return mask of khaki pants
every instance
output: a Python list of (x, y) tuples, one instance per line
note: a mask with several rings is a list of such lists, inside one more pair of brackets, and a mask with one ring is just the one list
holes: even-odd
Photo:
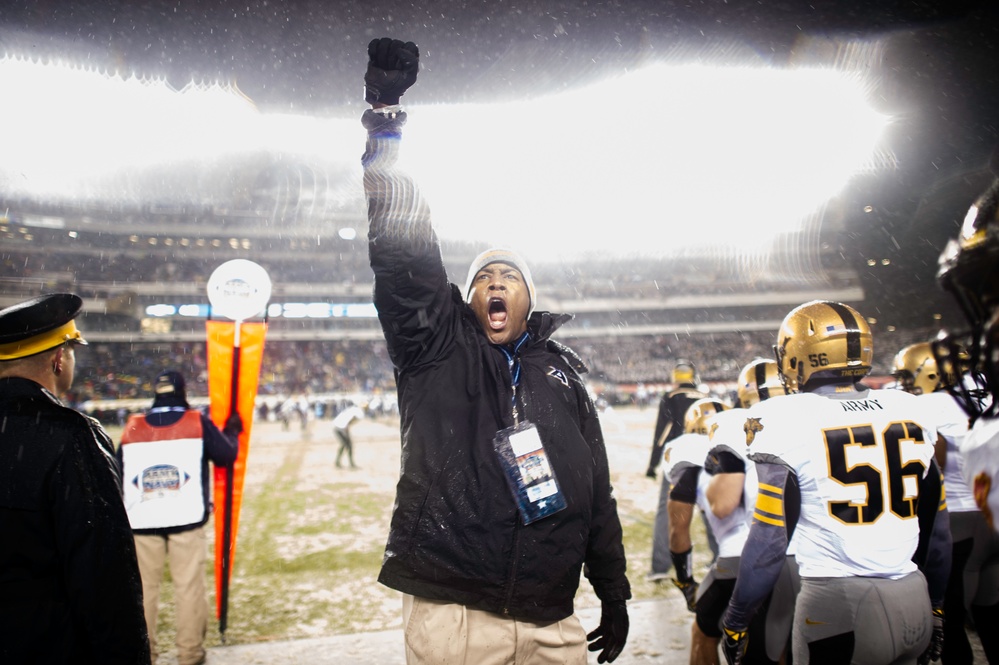
[(587, 661), (587, 644), (585, 632), (575, 614), (561, 621), (542, 623), (518, 620), (507, 616), (468, 608), (462, 605), (426, 599), (403, 594), (403, 619), (407, 665), (444, 665), (448, 664), (503, 665), (585, 665)]
[(203, 645), (206, 632), (209, 611), (205, 583), (205, 567), (207, 548), (203, 526), (167, 536), (145, 535), (134, 535), (142, 583), (144, 610), (148, 630), (153, 665), (155, 665), (158, 654), (156, 633), (160, 585), (163, 577), (165, 561), (169, 558), (170, 571), (173, 582), (176, 608), (176, 641), (179, 665), (193, 665), (203, 662), (205, 655)]

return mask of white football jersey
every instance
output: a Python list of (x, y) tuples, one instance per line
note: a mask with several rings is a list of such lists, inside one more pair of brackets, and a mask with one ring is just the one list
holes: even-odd
[(664, 472), (671, 484), (676, 484), (683, 470), (692, 466), (702, 468), (710, 445), (707, 436), (693, 433), (685, 433), (672, 440), (665, 446), (663, 455), (664, 465)]
[(968, 415), (951, 395), (944, 390), (919, 396), (928, 414), (933, 413), (932, 423), (928, 415), (925, 420), (935, 427), (939, 436), (943, 438), (946, 446), (946, 458), (943, 470), (948, 510), (952, 512), (964, 512), (978, 510), (972, 492), (963, 475), (963, 458), (959, 453), (959, 448), (968, 432)]
[[(920, 422), (924, 411), (917, 397), (897, 390), (872, 390), (831, 396), (803, 393), (761, 402), (750, 409), (744, 426), (753, 461), (783, 464), (796, 474), (801, 494), (801, 510), (795, 533), (796, 555), (802, 577), (835, 577), (860, 576), (900, 578), (916, 570), (912, 558), (918, 544), (919, 528), (916, 506), (920, 481), (930, 469), (936, 435), (934, 427)], [(764, 495), (778, 490), (760, 483), (761, 492), (753, 519), (783, 525), (783, 500)]]
[[(708, 453), (709, 457), (721, 450), (728, 451), (742, 459), (746, 468), (746, 477), (743, 487), (743, 501), (727, 516), (721, 519), (714, 515), (705, 495), (702, 508), (715, 537), (719, 550), (718, 557), (736, 557), (740, 556), (748, 534), (752, 508), (755, 504), (756, 490), (756, 479), (755, 464), (747, 459), (748, 448), (745, 444), (745, 435), (742, 430), (746, 417), (746, 410), (737, 408), (724, 411), (712, 417), (709, 429), (710, 449)], [(702, 472), (699, 485), (703, 484), (703, 490), (699, 489), (699, 498), (705, 494), (712, 477)]]
[(994, 530), (999, 531), (999, 418), (980, 418), (973, 426), (960, 447), (960, 453), (964, 458), (964, 478), (971, 488), (978, 506), (982, 511), (987, 521)]

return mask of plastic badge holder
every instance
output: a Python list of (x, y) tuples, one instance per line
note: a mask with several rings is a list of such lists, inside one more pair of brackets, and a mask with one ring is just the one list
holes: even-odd
[(525, 525), (563, 510), (567, 506), (536, 428), (532, 423), (524, 422), (517, 426), (500, 431), (494, 440), (495, 449), (503, 467), (508, 483)]

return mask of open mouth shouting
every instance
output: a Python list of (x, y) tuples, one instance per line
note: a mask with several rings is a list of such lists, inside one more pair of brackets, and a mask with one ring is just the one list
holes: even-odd
[(496, 297), (491, 297), (488, 302), (488, 322), (491, 329), (496, 330), (501, 330), (507, 325), (508, 317), (507, 304), (503, 299)]
[(490, 264), (478, 271), (472, 285), (467, 301), (473, 310), (481, 328), (492, 344), (508, 344), (521, 335), (527, 328), (527, 315), (531, 305), (531, 296), (521, 274), (516, 268), (500, 263)]

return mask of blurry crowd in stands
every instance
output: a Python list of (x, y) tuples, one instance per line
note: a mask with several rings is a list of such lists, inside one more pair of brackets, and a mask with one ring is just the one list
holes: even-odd
[[(691, 335), (664, 335), (652, 337), (618, 337), (612, 340), (587, 338), (569, 342), (590, 366), (590, 375), (609, 383), (629, 384), (641, 382), (652, 384), (669, 382), (671, 367), (679, 357), (694, 363), (702, 380), (712, 382), (734, 382), (741, 368), (756, 357), (774, 358), (773, 346), (778, 332), (772, 331), (710, 333)], [(895, 331), (878, 335), (874, 350), (874, 376), (891, 374), (893, 357), (901, 348), (917, 342), (930, 341), (936, 337), (937, 329), (926, 328)]]
[[(265, 344), (258, 390), (259, 395), (282, 398), (300, 394), (353, 393), (374, 393), (395, 390), (393, 373), (383, 342), (344, 340), (317, 342), (275, 342)], [(116, 343), (98, 343), (82, 349), (78, 356), (77, 375), (73, 391), (67, 398), (77, 405), (96, 400), (145, 399), (152, 393), (152, 382), (161, 371), (172, 369), (179, 371), (187, 378), (187, 390), (189, 397), (208, 395), (206, 343), (138, 344)]]
[[(219, 233), (218, 237), (185, 237), (181, 235), (80, 232), (69, 235), (66, 230), (37, 228), (28, 233), (6, 232), (3, 236), (5, 248), (0, 257), (0, 279), (43, 280), (65, 283), (85, 297), (100, 296), (80, 288), (88, 284), (99, 293), (102, 284), (164, 283), (168, 282), (204, 284), (215, 267), (230, 258), (250, 258), (262, 264), (275, 284), (315, 283), (371, 283), (373, 277), (367, 262), (366, 241), (361, 235), (349, 241), (338, 237), (289, 237), (273, 236), (241, 238)], [(673, 257), (555, 263), (539, 263), (531, 269), (537, 282), (547, 284), (553, 296), (562, 299), (626, 297), (633, 298), (659, 298), (680, 294), (777, 292), (793, 290), (806, 286), (779, 274), (747, 280), (746, 274), (762, 275), (764, 271), (752, 270), (729, 257), (682, 258)], [(469, 261), (479, 250), (465, 243), (444, 244), (445, 262), (453, 280), (461, 282)], [(822, 286), (837, 288), (855, 285), (856, 277), (851, 271), (832, 270), (809, 273), (821, 276)]]
[[(0, 257), (0, 278), (33, 279), (75, 285), (73, 291), (86, 291), (80, 287), (91, 283), (99, 292), (101, 284), (163, 283), (167, 282), (205, 284), (214, 268), (230, 258), (246, 258), (247, 251), (233, 251), (231, 257), (209, 244), (205, 247), (174, 245), (152, 250), (141, 245), (119, 251), (95, 251), (90, 245), (74, 252), (70, 247), (54, 254), (48, 245), (45, 251), (29, 252), (5, 251)], [(273, 282), (280, 284), (299, 283), (338, 283), (362, 281), (369, 284), (373, 280), (363, 246), (357, 243), (350, 247), (344, 242), (343, 252), (336, 252), (323, 245), (323, 260), (302, 260), (302, 253), (306, 248), (289, 246), (283, 259), (276, 253), (268, 253), (268, 260), (255, 259), (267, 270)], [(313, 240), (311, 250), (319, 250)], [(221, 246), (228, 247), (228, 241), (220, 242)]]
[[(756, 357), (771, 358), (776, 331), (630, 337), (566, 339), (590, 367), (589, 380), (615, 390), (621, 385), (665, 386), (669, 381), (670, 371), (677, 357), (691, 360), (697, 367), (703, 382), (734, 382), (740, 368)], [(259, 394), (271, 413), (280, 413), (283, 403), (305, 402), (316, 417), (331, 417), (334, 411), (315, 397), (322, 395), (364, 394), (392, 399), (395, 391), (394, 373), (382, 340), (276, 341), (266, 343), (259, 384)], [(188, 395), (207, 396), (207, 368), (205, 343), (140, 344), (96, 343), (78, 352), (78, 378), (68, 399), (79, 406), (94, 400), (147, 399), (156, 375), (166, 369), (176, 369), (188, 378)], [(880, 335), (875, 350), (874, 375), (889, 375), (893, 356), (905, 345), (933, 339), (934, 329), (900, 331)]]

